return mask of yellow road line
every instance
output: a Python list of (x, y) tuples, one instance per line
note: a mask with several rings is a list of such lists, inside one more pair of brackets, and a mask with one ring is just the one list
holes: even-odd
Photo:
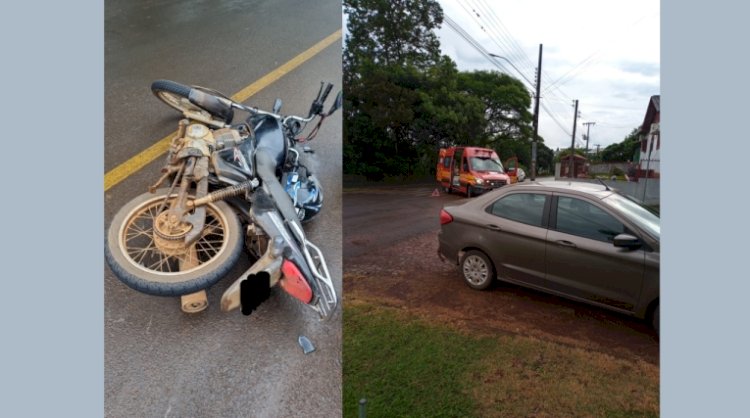
[[(242, 102), (295, 69), (308, 60), (341, 38), (343, 32), (339, 29), (292, 59), (236, 93), (231, 97), (234, 101)], [(162, 155), (168, 150), (172, 137), (177, 133), (174, 131), (143, 151), (106, 173), (104, 181), (104, 191), (108, 190)]]

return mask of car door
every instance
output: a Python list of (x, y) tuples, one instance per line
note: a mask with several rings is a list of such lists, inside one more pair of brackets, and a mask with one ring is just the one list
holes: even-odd
[(632, 311), (639, 298), (644, 275), (645, 253), (642, 248), (633, 250), (613, 246), (613, 237), (623, 232), (634, 235), (620, 220), (602, 205), (586, 198), (555, 193), (551, 205), (550, 228), (547, 238), (546, 263), (547, 273), (547, 285), (551, 290), (605, 304), (628, 311)]
[(483, 241), (489, 246), (489, 254), (500, 278), (511, 281), (537, 286), (543, 285), (545, 274), (545, 251), (550, 194), (537, 192), (516, 192), (504, 195), (486, 206), (480, 214), (481, 218)]
[(518, 183), (518, 161), (517, 157), (512, 157), (505, 161), (506, 174), (509, 176), (509, 184)]
[(460, 168), (463, 158), (464, 151), (461, 147), (454, 152), (451, 170), (451, 186), (455, 187), (457, 188), (461, 186), (460, 181)]

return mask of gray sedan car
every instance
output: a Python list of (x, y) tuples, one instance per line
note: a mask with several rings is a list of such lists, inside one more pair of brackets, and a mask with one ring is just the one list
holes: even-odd
[(659, 216), (643, 206), (603, 185), (581, 182), (533, 182), (502, 188), (460, 205), (444, 207), (440, 212), (439, 256), (458, 266), (466, 283), (474, 289), (485, 289), (498, 279), (649, 320), (657, 332), (659, 324), (659, 280), (660, 224)]

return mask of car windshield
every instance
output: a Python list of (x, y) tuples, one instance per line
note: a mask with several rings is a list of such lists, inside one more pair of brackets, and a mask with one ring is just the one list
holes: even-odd
[(602, 200), (607, 204), (619, 210), (640, 227), (647, 231), (657, 239), (660, 239), (660, 219), (659, 215), (650, 210), (646, 207), (634, 201), (616, 193), (613, 194)]
[(471, 157), (469, 158), (472, 169), (478, 171), (495, 171), (504, 172), (503, 166), (499, 160), (494, 158), (486, 157)]

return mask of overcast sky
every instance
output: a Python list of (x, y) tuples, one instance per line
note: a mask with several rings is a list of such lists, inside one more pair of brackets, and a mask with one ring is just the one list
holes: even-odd
[[(545, 139), (545, 144), (552, 149), (570, 147), (574, 113), (573, 100), (579, 99), (579, 121), (576, 133), (577, 146), (585, 146), (583, 122), (596, 122), (590, 128), (589, 148), (594, 149), (597, 143), (603, 148), (619, 141), (642, 123), (651, 96), (660, 94), (660, 5), (658, 0), (602, 1), (584, 0), (563, 1), (555, 0), (439, 0), (446, 17), (454, 21), (488, 52), (507, 57), (533, 84), (538, 57), (539, 44), (543, 44), (542, 67), (542, 103), (547, 109), (540, 108), (539, 134)], [(462, 71), (498, 68), (444, 22), (438, 33), (443, 53), (451, 57)], [(526, 82), (514, 69), (501, 59), (509, 74)], [(545, 88), (556, 82), (550, 89)]]

